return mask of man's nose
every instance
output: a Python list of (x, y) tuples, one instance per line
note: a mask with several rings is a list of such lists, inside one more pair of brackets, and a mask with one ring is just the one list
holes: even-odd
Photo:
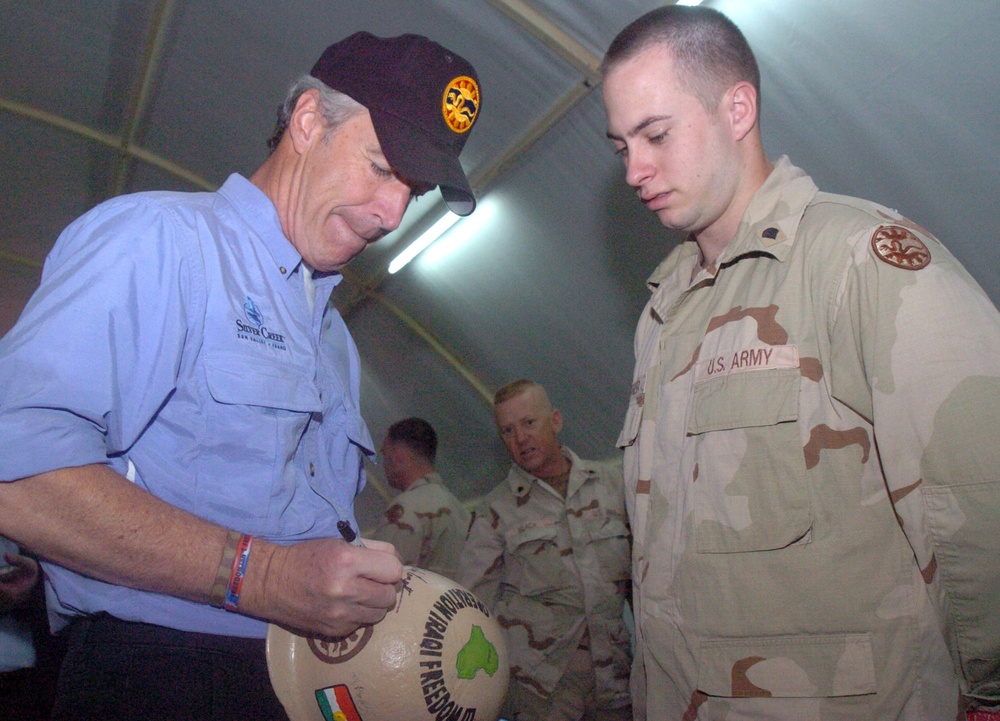
[(380, 192), (375, 212), (379, 222), (379, 226), (384, 230), (384, 234), (396, 229), (400, 223), (411, 198), (411, 188), (403, 182), (397, 179), (386, 185)]

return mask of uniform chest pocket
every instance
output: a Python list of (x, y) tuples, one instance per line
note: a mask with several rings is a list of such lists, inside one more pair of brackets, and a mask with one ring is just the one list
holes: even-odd
[(204, 367), (209, 398), (202, 404), (203, 419), (199, 444), (206, 456), (224, 459), (227, 469), (226, 477), (220, 477), (216, 467), (209, 467), (197, 475), (197, 501), (222, 513), (254, 518), (267, 517), (272, 502), (293, 490), (283, 487), (283, 469), (312, 415), (322, 411), (321, 399), (307, 369), (230, 356), (207, 358)]
[(609, 581), (620, 581), (630, 579), (630, 545), (628, 528), (622, 519), (610, 514), (604, 514), (599, 518), (589, 522), (588, 534), (589, 536), (588, 551), (592, 553), (603, 577)]
[(798, 369), (770, 369), (736, 374), (696, 384), (687, 432), (695, 441), (697, 469), (693, 486), (696, 550), (702, 553), (724, 553), (773, 550), (809, 542), (813, 518), (798, 418), (800, 375)]
[(559, 589), (566, 585), (565, 570), (566, 563), (562, 556), (562, 550), (557, 542), (558, 530), (554, 524), (549, 526), (531, 527), (508, 534), (507, 543), (511, 558), (511, 567), (508, 574), (509, 582), (518, 589), (521, 594), (529, 596)]

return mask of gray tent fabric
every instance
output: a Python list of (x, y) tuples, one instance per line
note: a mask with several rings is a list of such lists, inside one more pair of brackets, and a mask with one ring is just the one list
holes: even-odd
[[(95, 204), (120, 193), (152, 189), (213, 190), (233, 171), (250, 174), (263, 159), (277, 106), (289, 85), (329, 43), (362, 28), (381, 35), (420, 32), (451, 47), (475, 64), (483, 85), (482, 114), (462, 157), (481, 207), (395, 275), (385, 271), (391, 259), (444, 211), (436, 192), (415, 202), (402, 226), (353, 262), (335, 299), (357, 340), (363, 361), (362, 411), (377, 442), (391, 422), (409, 414), (427, 418), (440, 434), (439, 471), (468, 502), (500, 482), (508, 462), (493, 425), (489, 395), (507, 381), (526, 376), (543, 383), (567, 420), (562, 439), (584, 457), (612, 458), (631, 380), (633, 327), (647, 295), (643, 281), (679, 238), (661, 227), (624, 184), (622, 170), (606, 139), (596, 66), (612, 37), (629, 21), (661, 3), (644, 0), (380, 0), (332, 3), (250, 0), (31, 0), (0, 0), (0, 334), (9, 330), (38, 282), (45, 257), (63, 226)], [(826, 190), (865, 197), (898, 210), (936, 234), (968, 268), (996, 303), (1000, 298), (1000, 213), (997, 209), (1000, 127), (995, 115), (1000, 93), (1000, 5), (994, 0), (707, 0), (741, 26), (758, 56), (762, 72), (762, 129), (771, 157), (786, 153)], [(389, 498), (380, 467), (372, 464), (369, 486), (357, 501), (362, 526), (372, 525)]]

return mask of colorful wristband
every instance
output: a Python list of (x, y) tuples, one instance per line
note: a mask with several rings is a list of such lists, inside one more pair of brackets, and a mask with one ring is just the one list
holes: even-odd
[(232, 574), (234, 562), (241, 537), (240, 532), (229, 530), (214, 583), (210, 593), (209, 601), (212, 606), (219, 608), (223, 608), (225, 601), (227, 588)]
[(225, 598), (223, 609), (230, 611), (237, 611), (245, 573), (253, 540), (253, 536), (243, 533), (240, 537)]

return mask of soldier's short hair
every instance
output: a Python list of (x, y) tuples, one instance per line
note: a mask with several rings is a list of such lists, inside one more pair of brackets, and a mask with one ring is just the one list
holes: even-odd
[(510, 399), (519, 395), (532, 388), (542, 388), (539, 384), (531, 380), (525, 379), (518, 379), (507, 384), (500, 388), (494, 395), (494, 408)]
[(603, 77), (613, 68), (654, 44), (664, 44), (670, 49), (676, 66), (678, 79), (684, 89), (697, 98), (708, 111), (717, 108), (723, 93), (738, 81), (750, 82), (756, 90), (759, 108), (761, 100), (759, 67), (745, 36), (729, 18), (717, 10), (702, 6), (667, 5), (653, 10), (640, 17), (624, 28), (611, 43), (600, 65), (600, 71)]
[(436, 457), (437, 443), (437, 434), (429, 422), (416, 416), (397, 421), (390, 426), (387, 433), (387, 438), (394, 443), (402, 443), (430, 462), (434, 462)]

